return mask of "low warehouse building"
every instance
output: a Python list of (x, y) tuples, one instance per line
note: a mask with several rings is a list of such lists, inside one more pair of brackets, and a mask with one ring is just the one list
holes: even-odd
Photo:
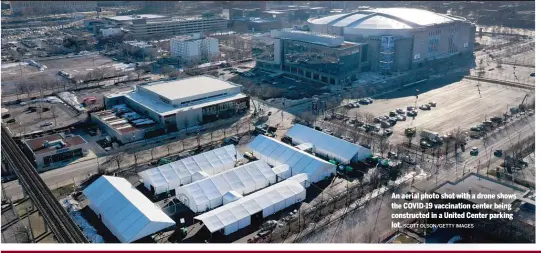
[(82, 191), (89, 201), (89, 207), (95, 212), (98, 217), (117, 239), (123, 243), (130, 243), (175, 225), (175, 222), (169, 217), (158, 207), (130, 184), (126, 179), (122, 178), (106, 176), (102, 176)]
[(303, 125), (296, 124), (285, 134), (292, 139), (293, 144), (297, 145), (309, 143), (312, 144), (312, 150), (317, 154), (328, 159), (333, 159), (345, 164), (364, 160), (372, 155), (370, 149), (365, 148), (356, 144), (352, 143)]
[(241, 198), (233, 202), (203, 214), (195, 217), (196, 220), (202, 221), (209, 231), (213, 233), (217, 231), (222, 231), (226, 236), (248, 226), (254, 221), (260, 220), (286, 208), (302, 201), (306, 199), (306, 190), (301, 182), (300, 178), (307, 178), (306, 174), (300, 174), (284, 181), (247, 196)]
[(175, 189), (175, 194), (178, 200), (191, 209), (195, 213), (204, 212), (215, 208), (233, 200), (232, 196), (244, 195), (269, 186), (281, 180), (273, 169), (269, 165), (262, 161), (255, 161), (236, 168), (195, 182)]
[(272, 166), (278, 166), (284, 164), (289, 165), (292, 175), (295, 175), (303, 173), (307, 174), (310, 182), (318, 182), (336, 173), (336, 166), (315, 156), (266, 136), (262, 135), (258, 135), (253, 141), (248, 144), (248, 147), (252, 150), (255, 157), (266, 162)]
[(64, 161), (74, 158), (84, 156), (88, 151), (88, 143), (81, 136), (75, 135), (54, 134), (38, 138), (23, 141), (28, 149), (26, 153), (30, 153), (32, 157), (31, 161), (33, 160), (38, 168), (50, 165), (52, 163)]
[(240, 156), (233, 145), (228, 145), (193, 156), (140, 172), (138, 175), (143, 181), (144, 186), (155, 195), (163, 193), (174, 189), (177, 187), (191, 183), (209, 176), (217, 174), (231, 169), (235, 167), (237, 157), (241, 157)]

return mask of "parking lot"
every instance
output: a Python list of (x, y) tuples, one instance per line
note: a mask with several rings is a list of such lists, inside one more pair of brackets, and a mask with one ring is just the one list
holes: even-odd
[[(35, 103), (24, 105), (18, 105), (4, 106), (8, 110), (7, 114), (3, 114), (2, 122), (8, 125), (14, 135), (17, 135), (21, 133), (28, 133), (40, 131), (44, 131), (68, 126), (84, 118), (84, 115), (77, 117), (75, 113), (63, 103), (51, 103), (44, 102), (40, 103)], [(39, 110), (41, 106), (47, 111), (39, 113)], [(36, 110), (28, 110), (32, 107), (36, 108)], [(10, 113), (10, 117), (3, 118)], [(15, 122), (8, 123), (15, 118)]]
[(346, 115), (352, 118), (367, 111), (376, 117), (386, 115), (398, 108), (405, 110), (407, 106), (414, 106), (416, 102), (416, 95), (418, 95), (417, 104), (419, 106), (433, 101), (438, 105), (430, 110), (418, 110), (418, 117), (407, 117), (406, 121), (400, 121), (392, 128), (394, 133), (390, 138), (391, 143), (400, 143), (406, 140), (404, 130), (409, 127), (416, 128), (418, 132), (422, 130), (430, 130), (444, 134), (450, 132), (458, 127), (467, 130), (471, 127), (493, 116), (500, 116), (509, 108), (519, 105), (526, 94), (530, 94), (526, 102), (533, 101), (533, 93), (518, 89), (496, 84), (480, 82), (480, 95), (477, 86), (478, 82), (466, 79), (456, 80), (446, 78), (442, 80), (432, 81), (399, 91), (393, 92), (374, 100), (373, 104), (363, 105), (358, 108), (350, 109)]
[(22, 82), (28, 87), (33, 86), (33, 91), (39, 91), (39, 84), (51, 84), (66, 83), (66, 79), (58, 75), (59, 70), (65, 71), (73, 76), (78, 76), (82, 77), (94, 69), (102, 69), (106, 70), (117, 69), (119, 70), (126, 67), (122, 63), (115, 62), (108, 57), (97, 55), (84, 55), (82, 56), (76, 56), (68, 58), (45, 60), (37, 60), (37, 62), (46, 66), (46, 68), (42, 71), (36, 67), (25, 64), (20, 65), (14, 64), (11, 66), (2, 68), (2, 95), (20, 93), (23, 92), (19, 89), (21, 81), (21, 73), (22, 75)]

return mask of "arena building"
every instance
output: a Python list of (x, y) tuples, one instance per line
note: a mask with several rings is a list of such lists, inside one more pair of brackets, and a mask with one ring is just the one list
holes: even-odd
[(104, 99), (106, 111), (96, 112), (91, 115), (92, 120), (113, 137), (122, 143), (131, 142), (159, 135), (162, 130), (165, 132), (201, 130), (206, 125), (221, 119), (228, 119), (236, 115), (240, 115), (249, 110), (249, 97), (242, 93), (242, 86), (205, 75), (182, 79), (153, 82), (136, 86), (134, 90), (106, 95)]
[(345, 40), (360, 43), (367, 43), (371, 71), (392, 72), (419, 68), (427, 65), (434, 61), (443, 59), (447, 60), (452, 59), (456, 56), (462, 56), (471, 55), (474, 49), (475, 25), (463, 18), (419, 9), (403, 8), (379, 8), (360, 10), (350, 13), (331, 15), (326, 17), (309, 19), (308, 24), (311, 32), (330, 34), (343, 36)]

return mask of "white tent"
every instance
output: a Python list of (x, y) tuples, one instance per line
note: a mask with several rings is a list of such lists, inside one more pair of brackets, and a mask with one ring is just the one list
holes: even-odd
[(303, 201), (306, 197), (306, 191), (304, 187), (295, 180), (288, 179), (274, 185), (266, 188), (223, 206), (198, 216), (194, 219), (202, 221), (211, 233), (222, 230), (225, 235), (228, 235), (250, 225), (252, 215), (256, 214), (261, 212), (263, 218), (264, 218), (292, 205)]
[(129, 243), (160, 231), (164, 229), (175, 225), (175, 222), (169, 217), (158, 207), (130, 184), (126, 179), (122, 178), (106, 176), (102, 176), (82, 191), (88, 199), (90, 207), (96, 214), (104, 224), (119, 241), (125, 243)]
[(352, 143), (303, 125), (295, 124), (292, 128), (291, 127), (285, 135), (291, 137), (293, 144), (298, 145), (303, 148), (307, 148), (301, 144), (310, 143), (312, 146), (312, 150), (319, 155), (327, 157), (330, 159), (334, 159), (342, 163), (350, 164), (348, 163), (364, 160), (372, 155), (371, 151), (359, 145)]
[(160, 166), (138, 173), (139, 177), (143, 179), (143, 183), (148, 190), (154, 189), (154, 194), (159, 194), (174, 189), (179, 186), (188, 184), (201, 179), (209, 175), (214, 175), (233, 168), (236, 163), (236, 156), (240, 156), (233, 145), (229, 145), (190, 157), (185, 158), (171, 163)]
[(223, 203), (224, 205), (230, 203), (239, 199), (242, 198), (242, 195), (234, 191), (228, 191), (223, 197)]
[(277, 176), (277, 181), (282, 181), (292, 176), (290, 167), (286, 164), (282, 164), (274, 167), (272, 169)]
[(326, 177), (336, 173), (336, 166), (310, 154), (298, 149), (263, 135), (258, 135), (253, 141), (248, 144), (248, 147), (252, 150), (255, 157), (266, 162), (272, 166), (276, 166), (286, 164), (290, 166), (293, 175), (303, 173), (307, 174), (311, 182), (317, 182), (322, 180)]
[(262, 161), (255, 161), (233, 169), (175, 189), (175, 194), (178, 199), (196, 213), (203, 212), (217, 207), (223, 204), (223, 196), (230, 191), (234, 191), (240, 194), (244, 195), (266, 187), (276, 182), (276, 174), (269, 165)]

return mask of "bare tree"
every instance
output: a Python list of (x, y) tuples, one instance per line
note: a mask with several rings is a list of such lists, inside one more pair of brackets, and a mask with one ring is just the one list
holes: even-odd
[(371, 113), (367, 111), (365, 111), (361, 113), (361, 118), (364, 122), (368, 124), (372, 122), (373, 122), (374, 118), (375, 118), (374, 114)]
[(158, 148), (154, 146), (150, 148), (149, 151), (151, 155), (151, 160), (154, 160), (154, 153), (156, 150)]
[(147, 154), (146, 149), (145, 151), (138, 152), (134, 152), (133, 154), (134, 156), (134, 160), (136, 167), (138, 164), (138, 162), (140, 159), (141, 158), (145, 155), (146, 152)]
[(119, 152), (111, 157), (111, 160), (115, 162), (117, 166), (118, 171), (120, 168), (121, 163), (125, 160), (126, 155), (127, 154), (123, 152)]
[(169, 143), (166, 145), (167, 151), (167, 155), (170, 155), (170, 151), (176, 146), (176, 143), (172, 142), (173, 143)]

